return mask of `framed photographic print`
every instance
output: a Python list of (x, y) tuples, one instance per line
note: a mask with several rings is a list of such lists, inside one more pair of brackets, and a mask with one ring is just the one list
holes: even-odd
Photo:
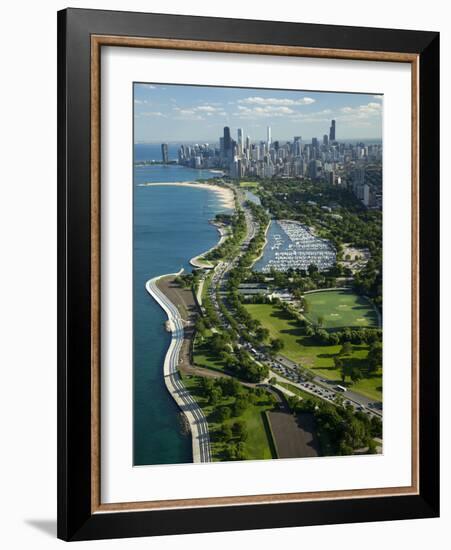
[(439, 514), (438, 327), (438, 95), (439, 33), (70, 9), (58, 14), (59, 122), (59, 456), (58, 537), (73, 540), (431, 517)]

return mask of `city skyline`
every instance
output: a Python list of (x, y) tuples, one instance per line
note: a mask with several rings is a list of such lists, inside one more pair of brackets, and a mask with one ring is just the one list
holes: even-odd
[(272, 138), (280, 141), (291, 140), (293, 136), (300, 135), (307, 140), (329, 133), (329, 124), (332, 119), (337, 120), (337, 140), (373, 139), (378, 140), (382, 138), (382, 95), (345, 93), (213, 87), (202, 86), (134, 83), (134, 138), (136, 143), (217, 142), (218, 127), (243, 128), (243, 134), (255, 142), (267, 139), (267, 126), (272, 128)]

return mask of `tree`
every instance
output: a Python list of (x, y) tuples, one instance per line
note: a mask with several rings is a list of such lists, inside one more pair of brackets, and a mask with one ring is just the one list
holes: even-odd
[(339, 356), (335, 356), (334, 359), (334, 363), (335, 367), (340, 373), (342, 382), (344, 383), (345, 382), (346, 374), (346, 369), (344, 364), (342, 360)]
[(329, 334), (329, 343), (332, 345), (338, 345), (340, 341), (339, 333), (338, 335), (336, 332), (333, 332)]
[(221, 439), (225, 441), (229, 441), (232, 437), (232, 429), (229, 424), (222, 424), (218, 434)]
[(284, 342), (279, 338), (274, 338), (273, 340), (272, 338), (270, 344), (272, 352), (276, 353), (280, 351), (284, 348)]
[(370, 426), (371, 436), (381, 438), (382, 436), (382, 422), (380, 418), (376, 416), (371, 417)]
[(369, 350), (367, 359), (368, 371), (371, 374), (376, 373), (382, 366), (382, 342), (376, 342), (371, 345)]
[(244, 397), (237, 397), (232, 407), (233, 416), (237, 417), (238, 416), (242, 415), (247, 408), (248, 406), (248, 400)]
[(324, 323), (324, 317), (323, 315), (319, 315), (317, 318), (317, 325), (320, 327), (322, 327)]
[(210, 390), (208, 402), (212, 405), (216, 405), (221, 399), (222, 395), (222, 391), (220, 387), (216, 385), (215, 385)]
[(372, 439), (370, 439), (368, 443), (368, 449), (367, 454), (377, 454), (377, 446), (374, 440)]
[(237, 420), (239, 421), (234, 422), (231, 429), (233, 436), (237, 437), (238, 438), (242, 441), (246, 440), (248, 435), (248, 431), (246, 423), (242, 420)]
[(265, 341), (269, 336), (270, 334), (268, 329), (267, 328), (259, 327), (255, 332), (256, 339), (261, 343)]
[(243, 441), (239, 441), (236, 445), (235, 458), (237, 460), (245, 460), (246, 458), (245, 450), (245, 446)]
[(336, 393), (334, 397), (334, 402), (335, 402), (337, 406), (343, 406), (344, 400), (344, 396), (340, 393)]
[(351, 371), (350, 376), (353, 383), (355, 383), (362, 379), (363, 376), (362, 375), (361, 371), (357, 368), (353, 368)]
[(202, 317), (198, 317), (195, 324), (196, 333), (200, 335), (203, 338), (205, 336), (206, 328), (205, 323)]
[(352, 352), (352, 346), (351, 342), (347, 341), (343, 342), (343, 343), (339, 353), (340, 356), (346, 355), (350, 355)]
[(221, 422), (223, 422), (231, 417), (231, 411), (230, 407), (226, 406), (222, 406), (218, 408), (217, 412), (218, 420)]
[(317, 265), (313, 264), (310, 264), (308, 267), (308, 272), (310, 277), (311, 277), (318, 273), (318, 269)]

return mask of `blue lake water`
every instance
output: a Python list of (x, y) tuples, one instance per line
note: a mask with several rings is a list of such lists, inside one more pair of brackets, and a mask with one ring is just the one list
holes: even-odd
[(215, 175), (206, 170), (197, 170), (175, 166), (134, 166), (134, 292), (133, 296), (134, 350), (134, 465), (187, 463), (192, 461), (191, 436), (182, 434), (178, 407), (167, 391), (163, 378), (163, 363), (170, 338), (164, 327), (166, 316), (162, 310), (146, 291), (145, 284), (148, 279), (158, 275), (177, 272), (181, 267), (190, 272), (189, 259), (213, 246), (218, 240), (217, 230), (208, 222), (216, 213), (225, 211), (214, 192), (207, 190), (182, 187), (139, 187), (139, 183), (150, 182), (189, 181), (208, 178)]

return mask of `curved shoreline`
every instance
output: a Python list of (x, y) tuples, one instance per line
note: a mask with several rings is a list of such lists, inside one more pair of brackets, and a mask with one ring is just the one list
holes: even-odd
[(171, 331), (171, 341), (166, 354), (163, 366), (163, 372), (166, 388), (185, 416), (191, 429), (193, 463), (211, 462), (211, 446), (207, 420), (202, 410), (182, 383), (178, 370), (179, 356), (184, 339), (183, 321), (176, 307), (158, 287), (157, 282), (163, 277), (179, 275), (183, 272), (183, 268), (177, 273), (157, 276), (147, 281), (145, 286), (147, 291), (166, 313)]
[(226, 208), (235, 209), (235, 197), (233, 191), (228, 186), (222, 185), (215, 185), (210, 183), (206, 183), (191, 181), (185, 181), (183, 182), (147, 182), (138, 184), (138, 186), (143, 187), (166, 186), (174, 186), (194, 188), (210, 190), (216, 193), (219, 197), (222, 206)]
[(223, 242), (227, 239), (227, 235), (222, 229), (222, 228), (215, 225), (216, 228), (219, 233), (220, 237), (219, 241), (208, 250), (194, 257), (189, 260), (190, 265), (197, 268), (206, 269), (214, 269), (214, 265), (205, 264), (205, 261), (209, 262), (209, 260), (202, 259), (203, 257), (214, 250), (218, 247), (223, 244)]

